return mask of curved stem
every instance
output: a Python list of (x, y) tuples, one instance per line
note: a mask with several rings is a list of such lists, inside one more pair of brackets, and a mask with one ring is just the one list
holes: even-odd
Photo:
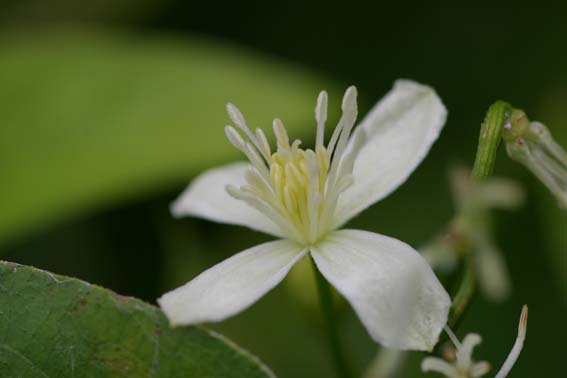
[(512, 109), (508, 103), (501, 101), (497, 101), (490, 106), (481, 127), (476, 157), (472, 173), (472, 176), (479, 179), (489, 176), (493, 169), (496, 157), (496, 153), (501, 140), (502, 131), (509, 120), (510, 113)]
[[(501, 140), (503, 130), (509, 122), (510, 113), (512, 109), (508, 103), (501, 101), (497, 101), (490, 106), (481, 127), (477, 151), (473, 168), (471, 175), (475, 180), (483, 180), (491, 174), (495, 164), (497, 150)], [(470, 257), (465, 260), (463, 277), (450, 310), (448, 325), (453, 328), (459, 321), (466, 309), (475, 291), (474, 264)]]
[(319, 296), (321, 312), (323, 316), (333, 359), (338, 377), (343, 378), (347, 378), (351, 377), (349, 370), (341, 345), (338, 333), (337, 323), (333, 305), (331, 288), (329, 284), (319, 271), (312, 257), (311, 258), (311, 262), (316, 279)]

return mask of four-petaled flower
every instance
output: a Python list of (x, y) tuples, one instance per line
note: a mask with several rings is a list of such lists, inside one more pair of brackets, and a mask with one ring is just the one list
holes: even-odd
[(273, 152), (262, 129), (251, 132), (238, 108), (231, 104), (227, 105), (228, 114), (240, 132), (230, 125), (224, 128), (229, 141), (248, 157), (249, 163), (239, 162), (211, 170), (196, 178), (172, 205), (172, 211), (175, 216), (191, 215), (221, 222), (247, 226), (283, 239), (262, 244), (241, 252), (207, 270), (183, 286), (164, 295), (157, 301), (173, 325), (220, 321), (247, 308), (280, 282), (296, 262), (310, 253), (320, 272), (350, 303), (373, 339), (387, 347), (402, 349), (429, 350), (436, 344), (440, 332), (447, 320), (450, 298), (425, 260), (410, 246), (396, 239), (371, 232), (355, 230), (338, 230), (350, 219), (400, 186), (423, 159), (438, 136), (446, 118), (446, 110), (432, 88), (402, 79), (397, 82), (389, 94), (377, 104), (353, 132), (353, 128), (357, 115), (356, 88), (348, 87), (342, 102), (342, 115), (328, 143), (324, 145), (324, 131), (327, 115), (327, 93), (320, 92), (315, 110), (317, 125), (315, 149), (301, 149), (299, 140), (290, 141), (283, 123), (277, 119), (272, 124), (278, 147)]

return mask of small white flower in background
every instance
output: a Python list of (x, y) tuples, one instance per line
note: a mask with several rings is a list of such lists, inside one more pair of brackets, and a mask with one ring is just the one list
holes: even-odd
[[(487, 374), (490, 370), (490, 364), (485, 361), (475, 362), (472, 357), (473, 350), (481, 341), (481, 337), (477, 334), (468, 334), (461, 344), (456, 338), (449, 329), (448, 332), (456, 348), (456, 356), (455, 361), (451, 363), (437, 357), (426, 357), (422, 362), (421, 367), (424, 372), (437, 372), (448, 378), (478, 378)], [(521, 315), (518, 327), (518, 335), (515, 343), (512, 349), (500, 370), (494, 378), (505, 378), (508, 374), (515, 363), (522, 349), (527, 329), (527, 325), (528, 307), (524, 305)]]
[(511, 210), (520, 207), (524, 199), (524, 192), (521, 186), (513, 180), (499, 177), (489, 177), (481, 181), (472, 178), (468, 169), (461, 167), (456, 167), (450, 171), (450, 180), (453, 197), (456, 209), (456, 215), (450, 225), (449, 232), (431, 243), (420, 250), (433, 268), (450, 271), (454, 270), (461, 254), (470, 253), (475, 265), (479, 285), (482, 292), (488, 299), (495, 301), (501, 301), (507, 298), (511, 290), (511, 284), (507, 267), (504, 259), (493, 238), (492, 220), (491, 211), (495, 209), (504, 209)]
[(220, 321), (247, 308), (279, 283), (296, 263), (310, 253), (321, 273), (350, 303), (373, 339), (388, 347), (401, 349), (432, 350), (447, 319), (450, 298), (425, 260), (410, 246), (396, 239), (367, 231), (337, 230), (353, 217), (400, 186), (423, 159), (438, 136), (446, 118), (446, 110), (432, 88), (406, 80), (397, 82), (391, 92), (375, 106), (353, 132), (353, 128), (357, 115), (356, 88), (348, 87), (342, 102), (342, 115), (328, 143), (324, 144), (324, 131), (327, 115), (327, 93), (320, 92), (315, 110), (317, 125), (315, 149), (301, 149), (299, 140), (290, 141), (283, 123), (277, 119), (272, 124), (278, 147), (273, 152), (262, 129), (251, 131), (240, 111), (232, 104), (227, 105), (229, 116), (240, 131), (231, 126), (224, 128), (229, 141), (248, 158), (249, 162), (240, 162), (213, 169), (197, 177), (172, 205), (172, 211), (175, 216), (191, 215), (226, 223), (243, 225), (283, 239), (262, 244), (243, 251), (204, 272), (185, 285), (162, 296), (158, 302), (173, 325)]
[(551, 192), (556, 198), (560, 207), (567, 209), (567, 153), (563, 147), (554, 140), (551, 134), (545, 125), (536, 121), (530, 122), (523, 111), (515, 109), (510, 116), (510, 121), (506, 124), (502, 134), (506, 144), (506, 149), (509, 156), (514, 160), (522, 164), (532, 172)]
[(476, 378), (481, 377), (490, 371), (490, 364), (485, 361), (476, 362), (472, 358), (473, 349), (481, 342), (481, 337), (475, 333), (466, 335), (462, 343), (455, 339), (456, 353), (456, 357), (454, 363), (450, 363), (440, 358), (434, 357), (428, 357), (423, 360), (421, 367), (424, 372), (432, 371), (440, 373), (449, 378)]

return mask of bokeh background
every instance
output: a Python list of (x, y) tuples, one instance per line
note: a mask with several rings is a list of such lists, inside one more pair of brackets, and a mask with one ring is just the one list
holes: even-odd
[[(456, 163), (472, 165), (480, 123), (489, 104), (500, 98), (526, 110), (530, 118), (545, 122), (563, 145), (567, 145), (566, 5), (541, 2), (524, 7), (517, 2), (495, 6), (459, 5), (452, 1), (422, 3), (415, 1), (258, 2), (155, 0), (108, 0), (77, 2), (70, 0), (4, 0), (0, 6), (0, 258), (76, 277), (155, 303), (155, 298), (230, 255), (267, 238), (250, 230), (193, 219), (173, 220), (168, 212), (169, 203), (199, 171), (239, 157), (223, 136), (225, 101), (237, 102), (253, 126), (269, 127), (272, 117), (280, 117), (307, 146), (314, 138), (313, 106), (319, 89), (329, 89), (332, 109), (338, 109), (342, 90), (352, 83), (359, 87), (361, 115), (390, 88), (395, 78), (411, 78), (434, 86), (450, 111), (446, 128), (426, 160), (403, 187), (353, 221), (352, 226), (391, 235), (418, 247), (442, 229), (454, 213), (447, 178), (449, 168)], [(521, 304), (530, 304), (527, 345), (511, 377), (529, 377), (564, 373), (567, 290), (567, 218), (544, 188), (525, 170), (500, 151), (495, 173), (519, 180), (527, 189), (526, 206), (515, 212), (495, 212), (495, 235), (510, 270), (515, 291), (504, 303), (492, 303), (477, 295), (457, 334), (476, 331), (485, 339), (475, 356), (500, 365), (514, 340)], [(326, 377), (334, 374), (315, 299), (309, 295), (312, 282), (308, 273), (303, 280), (289, 279), (247, 311), (223, 323), (210, 325), (260, 357), (281, 377)], [(340, 329), (353, 369), (360, 374), (378, 350), (347, 305), (340, 306)], [(399, 377), (423, 376), (417, 368), (422, 355), (413, 354)]]

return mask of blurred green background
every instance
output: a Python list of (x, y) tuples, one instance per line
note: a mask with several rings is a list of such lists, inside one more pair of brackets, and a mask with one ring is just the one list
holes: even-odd
[[(455, 163), (472, 164), (480, 124), (489, 105), (499, 98), (527, 111), (529, 117), (546, 123), (562, 145), (567, 146), (566, 5), (558, 3), (525, 7), (516, 2), (489, 7), (457, 5), (453, 2), (382, 1), (366, 2), (203, 2), (172, 0), (108, 0), (77, 2), (70, 0), (4, 0), (0, 8), (0, 258), (74, 276), (150, 302), (211, 265), (267, 237), (248, 230), (194, 219), (173, 220), (168, 212), (169, 204), (198, 171), (239, 157), (223, 136), (225, 101), (236, 102), (253, 125), (268, 128), (273, 117), (280, 117), (308, 146), (314, 137), (313, 109), (318, 90), (329, 89), (335, 121), (342, 90), (352, 83), (359, 88), (361, 115), (390, 88), (395, 78), (410, 78), (434, 86), (450, 111), (447, 126), (429, 156), (403, 187), (353, 221), (351, 226), (395, 236), (417, 247), (441, 230), (453, 213), (447, 178), (448, 169)], [(500, 151), (495, 174), (515, 178), (527, 187), (528, 199), (521, 211), (495, 213), (496, 237), (508, 264), (515, 289), (510, 299), (499, 305), (477, 296), (457, 334), (476, 331), (485, 339), (475, 356), (500, 366), (514, 340), (521, 304), (531, 306), (526, 347), (511, 377), (532, 377), (544, 372), (552, 376), (564, 371), (567, 293), (567, 218), (544, 188), (525, 170)], [(309, 305), (309, 299), (297, 295), (289, 279), (250, 309), (221, 324), (210, 325), (262, 358), (280, 377), (327, 377), (333, 373), (318, 309)], [(343, 304), (340, 314), (341, 331), (353, 369), (360, 374), (377, 351), (350, 308)], [(422, 376), (417, 367), (422, 355), (414, 354), (400, 377)]]

